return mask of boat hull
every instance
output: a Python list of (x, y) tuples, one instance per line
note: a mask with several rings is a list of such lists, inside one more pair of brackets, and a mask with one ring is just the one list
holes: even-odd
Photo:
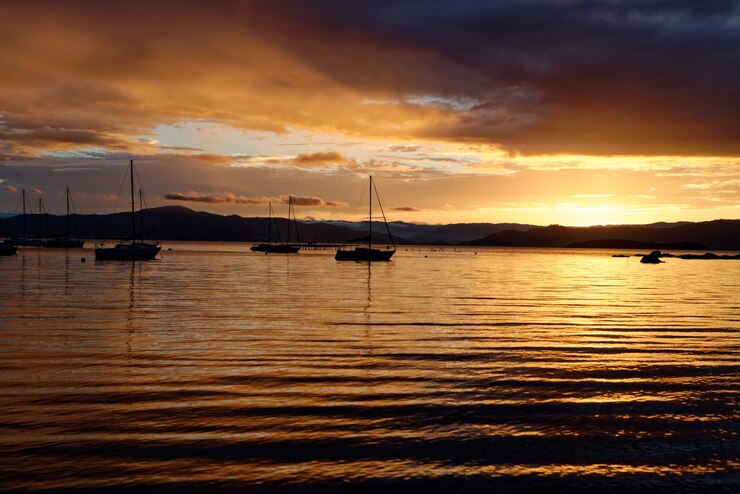
[(76, 239), (50, 239), (42, 243), (42, 246), (48, 248), (82, 248), (84, 244), (84, 240)]
[(356, 248), (353, 250), (337, 250), (334, 260), (341, 261), (372, 262), (389, 261), (395, 253), (395, 250), (389, 250), (383, 251), (378, 249), (362, 248)]
[(8, 239), (7, 243), (14, 246), (35, 247), (43, 246), (43, 241), (39, 239), (23, 238), (15, 238), (13, 239)]
[(111, 248), (100, 247), (95, 249), (95, 259), (100, 261), (111, 260), (124, 261), (151, 260), (155, 258), (161, 249), (160, 245), (152, 244), (144, 244), (138, 243), (136, 244), (119, 244)]
[(249, 249), (256, 252), (277, 253), (296, 253), (300, 250), (300, 246), (283, 244), (279, 245), (267, 244), (258, 244), (253, 246)]
[(8, 256), (15, 255), (17, 252), (17, 247), (14, 246), (6, 243), (0, 243), (0, 256)]

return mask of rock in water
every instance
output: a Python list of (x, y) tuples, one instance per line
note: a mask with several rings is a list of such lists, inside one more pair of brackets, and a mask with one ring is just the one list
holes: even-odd
[(644, 256), (643, 257), (640, 262), (643, 263), (650, 263), (655, 264), (664, 262), (660, 260), (661, 252), (662, 251), (654, 251), (649, 254)]

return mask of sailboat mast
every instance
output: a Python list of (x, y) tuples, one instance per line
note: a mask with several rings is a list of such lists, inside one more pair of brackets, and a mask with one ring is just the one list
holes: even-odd
[(378, 197), (378, 201), (381, 212), (382, 217), (386, 228), (387, 233), (394, 250), (395, 252), (396, 246), (388, 224), (387, 219), (385, 216), (384, 212), (377, 189), (373, 183), (373, 187), (375, 191), (376, 197)]
[(39, 198), (38, 203), (38, 238), (41, 238), (42, 234), (42, 200), (43, 199)]
[(292, 196), (289, 196), (289, 204), (288, 219), (287, 230), (286, 245), (290, 244), (290, 220), (291, 216), (292, 200)]
[(69, 197), (69, 189), (67, 186), (66, 191), (66, 238), (69, 238), (70, 234), (70, 220), (69, 216), (70, 212)]
[(141, 241), (143, 244), (144, 240), (144, 208), (143, 193), (141, 189), (139, 189), (140, 215)]
[(372, 175), (370, 175), (370, 179), (369, 202), (369, 227), (368, 244), (368, 248), (372, 249), (372, 196), (373, 182)]
[(135, 212), (134, 186), (133, 160), (130, 160), (131, 188), (130, 186), (131, 202), (131, 207), (132, 229), (132, 242), (135, 242), (136, 238)]
[(22, 218), (22, 238), (26, 238), (26, 194), (25, 189), (22, 189), (22, 207), (23, 211)]
[(272, 202), (268, 201), (268, 243), (272, 243), (272, 208), (271, 203)]
[[(291, 210), (292, 210), (293, 218), (293, 223), (295, 231), (296, 238), (296, 242), (300, 247), (300, 239), (297, 226), (298, 226), (297, 220), (295, 212), (294, 205), (291, 203), (289, 210), (289, 215)], [(289, 217), (289, 222), (290, 220), (290, 215)], [(292, 196), (291, 199), (292, 201)]]

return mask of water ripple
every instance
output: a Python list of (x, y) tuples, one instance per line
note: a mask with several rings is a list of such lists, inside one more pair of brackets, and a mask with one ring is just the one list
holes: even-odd
[(157, 492), (446, 492), (735, 492), (739, 491), (740, 325), (740, 263), (694, 263), (673, 259), (648, 272), (637, 262), (617, 262), (600, 251), (478, 249), (449, 252), (400, 251), (392, 263), (372, 265), (336, 263), (327, 252), (274, 257), (251, 254), (245, 245), (180, 243), (155, 263), (79, 263), (80, 254), (26, 249), (14, 258), (0, 259), (0, 284), (5, 302), (0, 307), (0, 435), (0, 491)]

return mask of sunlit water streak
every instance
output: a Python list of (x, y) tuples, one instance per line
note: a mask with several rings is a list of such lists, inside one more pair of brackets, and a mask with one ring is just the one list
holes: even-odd
[(501, 492), (541, 489), (556, 491), (735, 492), (739, 489), (738, 390), (740, 311), (740, 263), (733, 261), (686, 261), (674, 258), (661, 265), (641, 265), (636, 258), (610, 258), (611, 251), (409, 249), (400, 251), (389, 264), (336, 263), (328, 252), (304, 252), (294, 256), (254, 254), (243, 244), (171, 243), (159, 262), (93, 263), (91, 252), (24, 249), (16, 257), (0, 258), (0, 418), (0, 489), (15, 491), (53, 489), (242, 491), (433, 491), (456, 492), (495, 488)]

